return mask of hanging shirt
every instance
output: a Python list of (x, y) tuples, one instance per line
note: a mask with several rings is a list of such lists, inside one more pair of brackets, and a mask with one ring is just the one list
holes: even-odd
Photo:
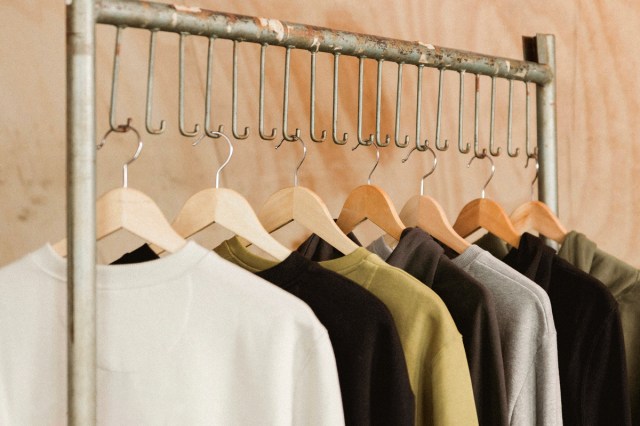
[(509, 419), (510, 425), (562, 425), (562, 414), (557, 351), (556, 332), (548, 296), (539, 286), (474, 244), (456, 257), (452, 261), (487, 287), (492, 293), (495, 302), (504, 363)]
[[(101, 425), (212, 425), (285, 424), (330, 426), (344, 424), (339, 384), (334, 357), (327, 332), (307, 306), (295, 297), (190, 241), (178, 251), (155, 261), (132, 265), (97, 266), (97, 419)], [(67, 425), (67, 388), (66, 261), (47, 245), (0, 270), (0, 425)]]
[[(346, 425), (400, 425), (414, 426), (415, 404), (409, 381), (405, 358), (394, 322), (386, 306), (369, 292), (345, 277), (322, 267), (294, 252), (280, 263), (257, 256), (249, 251), (234, 237), (224, 242), (214, 250), (217, 254), (289, 292), (307, 303), (327, 330), (334, 350), (340, 383)], [(131, 252), (124, 255), (113, 264), (136, 263), (157, 259), (158, 255), (146, 244)]]
[[(416, 402), (416, 425), (478, 425), (471, 382), (462, 339), (444, 303), (433, 291), (402, 270), (390, 266), (364, 248), (358, 248), (354, 252), (339, 258), (320, 262), (321, 266), (339, 273), (359, 284), (374, 294), (389, 308), (397, 328), (405, 355), (410, 379)], [(314, 248), (327, 244), (314, 234), (298, 250), (308, 259), (318, 254)]]
[(309, 305), (323, 325), (327, 328), (335, 354), (342, 394), (346, 425), (401, 425), (414, 426), (415, 404), (409, 381), (405, 358), (394, 322), (386, 306), (376, 297), (347, 278), (326, 269), (294, 252), (280, 263), (254, 255), (243, 246), (236, 237), (222, 243), (215, 251), (222, 257), (277, 285), (298, 297)]
[(400, 268), (430, 287), (442, 298), (462, 336), (472, 381), (476, 407), (480, 424), (489, 426), (508, 425), (507, 402), (502, 353), (498, 325), (493, 297), (490, 291), (467, 273), (455, 265), (444, 253), (444, 249), (426, 232), (417, 227), (404, 229), (396, 247), (392, 250), (380, 237), (367, 248), (377, 254), (390, 265)]
[(559, 251), (558, 255), (581, 270), (591, 275), (602, 282), (609, 290), (618, 303), (625, 345), (628, 389), (630, 398), (632, 424), (640, 424), (640, 271), (624, 262), (598, 248), (595, 243), (582, 234), (572, 230), (567, 235)]
[[(542, 240), (528, 233), (523, 233), (518, 249), (511, 249), (503, 261), (535, 282), (549, 294), (558, 336), (558, 349), (564, 425), (595, 426), (605, 424), (630, 425), (630, 417), (626, 379), (624, 344), (617, 303), (602, 283), (557, 256), (552, 248), (545, 245)], [(484, 239), (498, 237), (489, 236)]]

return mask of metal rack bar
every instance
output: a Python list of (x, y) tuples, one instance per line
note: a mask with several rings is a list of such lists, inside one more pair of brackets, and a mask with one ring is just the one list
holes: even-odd
[[(536, 90), (537, 120), (537, 140), (539, 163), (539, 175), (538, 184), (540, 201), (545, 202), (557, 216), (559, 212), (558, 195), (557, 135), (556, 90), (556, 80), (552, 79), (544, 85), (538, 85)], [(556, 68), (555, 51), (555, 36), (539, 34), (535, 38), (537, 46), (537, 58), (539, 62), (548, 65), (554, 73)]]
[(66, 98), (67, 136), (67, 197), (68, 285), (67, 289), (68, 365), (68, 402), (69, 426), (96, 424), (96, 278), (95, 207), (96, 191), (95, 160), (96, 156), (95, 105), (95, 24), (93, 0), (74, 0), (67, 3), (66, 22), (67, 94)]
[(400, 63), (433, 67), (532, 82), (538, 84), (544, 84), (552, 80), (553, 75), (548, 65), (520, 60), (483, 55), (471, 52), (435, 46), (417, 41), (407, 41), (343, 31), (271, 19), (215, 12), (198, 8), (138, 1), (98, 0), (97, 19), (98, 23), (204, 36), (215, 36), (219, 38), (332, 53)]

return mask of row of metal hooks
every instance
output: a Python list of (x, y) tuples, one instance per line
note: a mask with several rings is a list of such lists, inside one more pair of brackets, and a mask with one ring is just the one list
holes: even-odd
[[(359, 56), (358, 66), (357, 141), (359, 145), (376, 145), (383, 148), (391, 144), (391, 135), (381, 136), (381, 105), (383, 60), (377, 60), (375, 132), (365, 139), (362, 133), (364, 66), (365, 57)], [(479, 109), (480, 75), (475, 74), (475, 96), (473, 148), (474, 157), (497, 156), (501, 155), (501, 148), (496, 146), (494, 126), (495, 122), (496, 76), (491, 77), (490, 119), (488, 153), (486, 148), (480, 149), (479, 136)], [(159, 126), (155, 127), (152, 122), (152, 100), (154, 89), (155, 50), (158, 30), (150, 30), (145, 122), (147, 132), (153, 135), (162, 134), (166, 129), (166, 120), (160, 120)], [(203, 133), (212, 138), (218, 138), (224, 131), (224, 125), (219, 125), (216, 131), (212, 126), (212, 79), (214, 60), (214, 44), (217, 37), (211, 36), (208, 40), (204, 126)], [(123, 26), (117, 28), (113, 67), (110, 111), (109, 118), (111, 131), (123, 132), (129, 129), (129, 123), (117, 125), (116, 120), (117, 93)], [(184, 114), (184, 86), (185, 82), (184, 61), (185, 44), (188, 33), (181, 33), (179, 37), (179, 114), (178, 121), (180, 134), (187, 137), (195, 137), (201, 134), (199, 123), (194, 124), (193, 130), (186, 129)], [(231, 132), (234, 138), (239, 140), (248, 139), (251, 130), (247, 125), (241, 134), (238, 128), (238, 71), (237, 59), (239, 40), (233, 40), (232, 61), (232, 91)], [(295, 141), (301, 138), (301, 130), (297, 127), (291, 134), (288, 121), (290, 67), (292, 47), (285, 47), (282, 129), (282, 138), (288, 141)], [(333, 55), (333, 98), (331, 139), (338, 145), (345, 145), (349, 138), (348, 133), (338, 136), (339, 72), (340, 53), (336, 51)], [(272, 128), (270, 134), (265, 131), (264, 106), (265, 67), (267, 44), (262, 44), (260, 54), (258, 134), (262, 140), (274, 140), (278, 132), (277, 128)], [(319, 143), (327, 140), (327, 131), (316, 132), (315, 114), (316, 102), (316, 51), (311, 51), (310, 84), (310, 120), (309, 127), (311, 140)], [(410, 135), (400, 139), (403, 75), (403, 62), (398, 62), (397, 74), (395, 119), (393, 140), (396, 147), (405, 148), (410, 144)], [(424, 65), (417, 65), (415, 148), (421, 152), (429, 148), (429, 139), (421, 140), (422, 94), (422, 77)], [(465, 155), (471, 151), (470, 143), (464, 144), (463, 126), (465, 87), (464, 83), (465, 71), (459, 71), (458, 127), (458, 150)], [(442, 103), (444, 68), (439, 68), (435, 139), (435, 148), (440, 151), (448, 150), (449, 140), (441, 140)], [(513, 80), (509, 78), (506, 148), (508, 156), (517, 157), (521, 149), (513, 147), (512, 129), (513, 95)], [(529, 85), (525, 80), (525, 147), (527, 158), (534, 158), (537, 149), (531, 147), (530, 136), (530, 96)]]

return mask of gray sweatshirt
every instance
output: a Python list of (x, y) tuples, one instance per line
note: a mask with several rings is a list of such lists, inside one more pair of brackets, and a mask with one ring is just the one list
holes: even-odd
[(548, 296), (543, 289), (478, 246), (473, 245), (452, 260), (457, 265), (483, 284), (492, 292), (495, 301), (504, 363), (510, 425), (562, 425), (562, 416), (557, 349), (556, 332)]

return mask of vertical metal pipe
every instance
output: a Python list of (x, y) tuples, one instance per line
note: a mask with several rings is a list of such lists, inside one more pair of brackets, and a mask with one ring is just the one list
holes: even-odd
[(67, 158), (67, 221), (68, 279), (67, 283), (68, 371), (68, 401), (69, 425), (96, 425), (96, 281), (95, 212), (96, 187), (95, 166), (96, 151), (95, 144), (95, 30), (94, 0), (75, 0), (67, 3), (66, 12), (66, 104)]
[(556, 108), (556, 72), (555, 49), (555, 36), (550, 34), (537, 34), (536, 39), (538, 62), (549, 66), (554, 74), (552, 80), (544, 85), (538, 85), (536, 92), (537, 126), (537, 138), (539, 162), (540, 167), (538, 180), (539, 198), (542, 202), (546, 203), (554, 213), (558, 215), (558, 184)]

